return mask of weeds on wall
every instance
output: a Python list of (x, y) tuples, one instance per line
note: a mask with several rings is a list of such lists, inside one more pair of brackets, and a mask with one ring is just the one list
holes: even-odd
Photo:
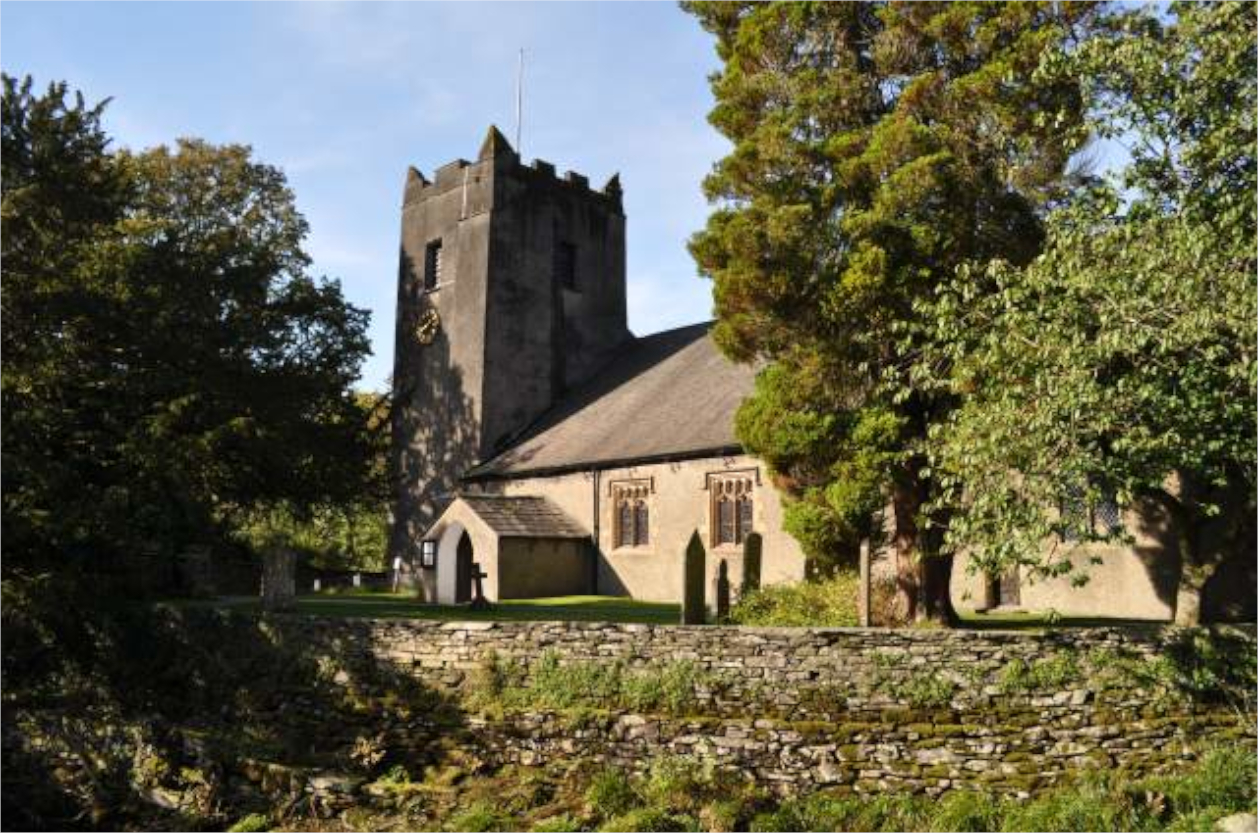
[(940, 708), (950, 704), (959, 691), (958, 681), (933, 666), (907, 664), (904, 657), (899, 654), (878, 651), (873, 653), (872, 658), (874, 666), (868, 685), (870, 693), (877, 693), (915, 708)]
[(641, 713), (673, 715), (692, 715), (702, 711), (702, 703), (695, 697), (698, 691), (718, 689), (725, 684), (721, 677), (687, 660), (652, 664), (634, 669), (623, 661), (600, 663), (583, 661), (562, 663), (557, 652), (548, 649), (531, 667), (517, 661), (503, 658), (494, 652), (488, 653), (471, 679), (466, 698), (469, 708), (491, 714), (507, 710), (543, 710), (570, 711), (623, 709)]
[(539, 831), (605, 830), (706, 831), (871, 831), (1190, 830), (1213, 829), (1217, 820), (1234, 813), (1254, 810), (1255, 797), (1254, 769), (1258, 761), (1252, 749), (1213, 749), (1187, 774), (1130, 780), (1114, 772), (1092, 773), (1025, 802), (978, 792), (953, 791), (940, 798), (899, 794), (862, 796), (830, 789), (795, 798), (778, 799), (733, 774), (686, 756), (660, 759), (640, 773), (609, 766), (575, 781), (566, 775), (553, 793), (545, 792), (543, 805), (528, 808), (514, 801), (490, 802), (483, 797), (492, 788), (480, 785), (470, 787), (465, 801), (437, 823), (445, 830), (517, 829)]
[(1080, 670), (1077, 658), (1072, 654), (1062, 653), (1049, 658), (1028, 662), (1021, 659), (1011, 660), (1002, 667), (997, 677), (997, 688), (1004, 694), (1050, 691), (1059, 691), (1068, 687), (1079, 680)]

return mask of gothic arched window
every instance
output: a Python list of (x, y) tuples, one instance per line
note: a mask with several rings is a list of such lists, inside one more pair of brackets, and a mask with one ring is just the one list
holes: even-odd
[(711, 477), (709, 481), (712, 498), (711, 512), (712, 522), (712, 540), (714, 545), (741, 545), (753, 530), (754, 513), (753, 504), (753, 478), (745, 472), (736, 476), (724, 475)]
[(612, 491), (614, 502), (614, 539), (616, 547), (646, 546), (649, 542), (649, 512), (648, 497), (650, 489), (648, 482), (635, 482), (614, 485)]
[(736, 543), (741, 544), (751, 532), (753, 527), (753, 513), (752, 498), (750, 493), (742, 493), (737, 500)]
[(628, 500), (620, 500), (617, 504), (617, 516), (618, 522), (617, 546), (632, 546), (634, 539), (633, 508)]
[(639, 500), (635, 503), (633, 513), (634, 541), (635, 545), (641, 546), (647, 544), (649, 540), (649, 511), (645, 500)]
[(723, 495), (717, 499), (716, 523), (717, 527), (717, 544), (736, 544), (736, 530), (734, 506), (733, 500), (729, 496)]

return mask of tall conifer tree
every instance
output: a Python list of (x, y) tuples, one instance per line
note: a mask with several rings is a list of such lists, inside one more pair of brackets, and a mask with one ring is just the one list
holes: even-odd
[[(770, 361), (737, 421), (741, 441), (767, 461), (794, 499), (786, 522), (818, 566), (832, 561), (861, 537), (888, 531), (904, 618), (952, 619), (948, 590), (952, 561), (938, 550), (943, 518), (925, 513), (935, 491), (922, 449), (929, 427), (943, 419), (952, 404), (949, 398), (913, 388), (907, 370), (915, 350), (915, 302), (928, 296), (962, 264), (1000, 259), (1019, 265), (1032, 260), (1042, 243), (1042, 213), (1062, 193), (1069, 160), (1085, 139), (1080, 92), (1070, 78), (1042, 84), (1032, 78), (1043, 57), (1086, 33), (1098, 13), (1094, 3), (751, 3), (695, 2), (683, 4), (716, 39), (722, 69), (711, 78), (716, 104), (709, 119), (734, 145), (705, 181), (705, 193), (718, 206), (690, 247), (701, 271), (714, 280), (718, 344), (733, 359)], [(878, 516), (890, 497), (891, 514), (885, 525)]]

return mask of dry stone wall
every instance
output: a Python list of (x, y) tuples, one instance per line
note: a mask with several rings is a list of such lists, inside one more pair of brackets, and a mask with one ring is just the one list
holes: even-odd
[(1252, 682), (1237, 687), (1230, 675), (1254, 653), (1253, 629), (1208, 632), (1161, 627), (1030, 632), (648, 626), (595, 623), (461, 623), (326, 620), (285, 616), (270, 622), (289, 637), (330, 656), (385, 662), (425, 685), (466, 697), (489, 666), (512, 668), (512, 686), (527, 691), (547, 662), (578, 670), (617, 668), (626, 676), (668, 675), (688, 682), (684, 704), (667, 708), (632, 708), (614, 698), (562, 708), (531, 706), (518, 698), (485, 718), (472, 711), (465, 728), (488, 760), (533, 765), (575, 761), (638, 768), (663, 755), (689, 756), (737, 771), (780, 793), (802, 792), (822, 787), (859, 792), (906, 790), (936, 794), (955, 789), (985, 789), (1025, 795), (1090, 768), (1117, 768), (1136, 774), (1173, 769), (1212, 742), (1255, 742)]

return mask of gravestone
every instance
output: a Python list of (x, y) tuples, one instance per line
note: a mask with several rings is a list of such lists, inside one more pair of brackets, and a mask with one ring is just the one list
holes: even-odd
[(274, 547), (263, 551), (263, 564), (261, 588), (261, 599), (263, 609), (272, 611), (290, 609), (295, 605), (296, 591), (296, 554), (293, 550), (282, 547)]
[(871, 584), (871, 563), (870, 542), (867, 538), (860, 542), (859, 557), (858, 625), (862, 627), (870, 627), (872, 623), (872, 616), (871, 605), (872, 601)]
[(716, 619), (719, 624), (724, 624), (728, 622), (730, 605), (730, 583), (728, 575), (728, 566), (726, 560), (722, 559), (719, 563), (716, 584)]
[(484, 610), (488, 610), (490, 606), (488, 601), (484, 596), (482, 580), (489, 575), (481, 569), (478, 562), (473, 562), (472, 567), (471, 576), (473, 580), (473, 596), (468, 609), (473, 611)]
[(706, 619), (705, 594), (705, 551), (699, 535), (695, 530), (688, 544), (684, 554), (683, 599), (681, 620), (683, 624), (704, 624)]
[(747, 537), (744, 543), (744, 550), (743, 571), (740, 592), (740, 597), (746, 595), (749, 591), (759, 590), (761, 579), (762, 537), (759, 533), (752, 532)]
[(182, 588), (187, 595), (195, 597), (206, 597), (213, 596), (215, 592), (212, 567), (211, 550), (208, 546), (189, 546), (177, 555), (178, 572)]

